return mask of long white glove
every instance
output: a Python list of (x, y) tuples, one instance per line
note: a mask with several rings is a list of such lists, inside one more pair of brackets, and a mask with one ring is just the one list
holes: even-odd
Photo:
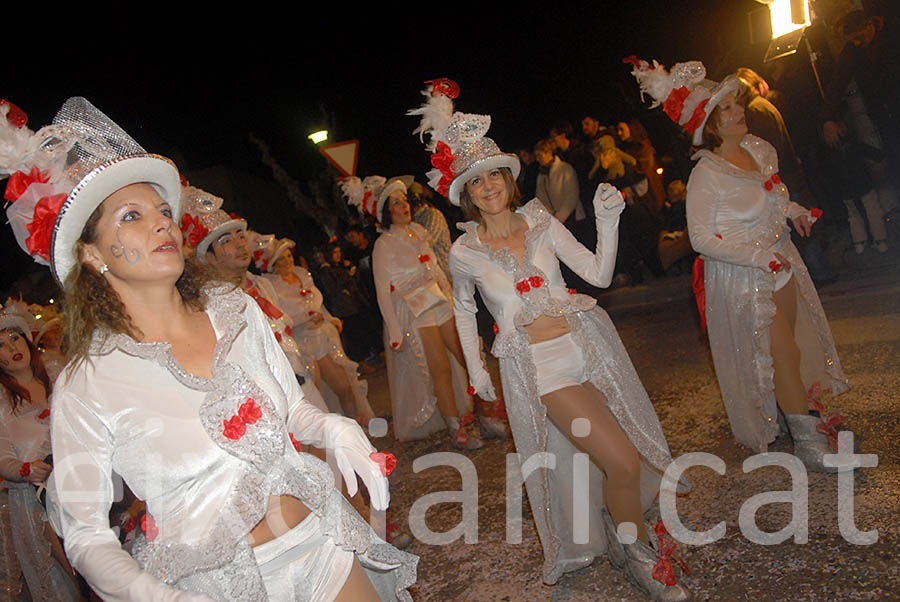
[(371, 459), (370, 455), (376, 451), (356, 422), (347, 420), (353, 424), (348, 424), (333, 435), (333, 450), (336, 462), (347, 486), (348, 493), (351, 497), (356, 494), (358, 488), (356, 474), (362, 479), (370, 494), (371, 506), (377, 510), (387, 510), (389, 503), (389, 491), (387, 477), (383, 475), (379, 464)]
[(615, 187), (608, 183), (601, 183), (596, 190), (593, 199), (593, 203), (596, 219), (602, 222), (608, 222), (616, 219), (622, 212), (626, 205), (622, 193)]

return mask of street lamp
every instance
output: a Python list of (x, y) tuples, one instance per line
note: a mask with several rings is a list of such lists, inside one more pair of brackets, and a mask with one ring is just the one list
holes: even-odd
[(313, 143), (318, 144), (327, 140), (328, 136), (328, 130), (319, 130), (308, 135), (308, 137)]
[(809, 0), (756, 0), (768, 6), (770, 15), (772, 38), (763, 61), (768, 62), (797, 53), (800, 43), (805, 45), (808, 53), (811, 67), (820, 93), (824, 99), (824, 93), (816, 65), (817, 55), (812, 49), (805, 35), (805, 31), (811, 24)]

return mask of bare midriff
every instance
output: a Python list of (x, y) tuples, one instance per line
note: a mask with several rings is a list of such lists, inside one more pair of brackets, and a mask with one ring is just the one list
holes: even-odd
[(524, 327), (525, 332), (527, 333), (532, 344), (538, 343), (554, 339), (567, 334), (571, 329), (565, 317), (559, 316), (554, 316), (542, 315)]
[(247, 534), (247, 539), (251, 546), (258, 546), (273, 540), (282, 535), (303, 521), (310, 513), (308, 507), (297, 498), (286, 495), (269, 497), (266, 514), (260, 522)]

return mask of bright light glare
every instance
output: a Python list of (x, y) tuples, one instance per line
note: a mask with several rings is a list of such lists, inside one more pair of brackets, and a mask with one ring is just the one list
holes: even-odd
[(657, 168), (656, 173), (660, 175), (663, 173), (663, 168), (659, 167), (661, 168)]
[(801, 24), (793, 23), (791, 16), (791, 0), (774, 0), (769, 6), (772, 29), (772, 38), (777, 38), (796, 30), (810, 25), (810, 19), (808, 2), (804, 0), (803, 4), (804, 16), (804, 23)]
[(327, 130), (321, 130), (310, 134), (308, 137), (311, 140), (316, 144), (318, 144), (328, 139), (328, 134)]

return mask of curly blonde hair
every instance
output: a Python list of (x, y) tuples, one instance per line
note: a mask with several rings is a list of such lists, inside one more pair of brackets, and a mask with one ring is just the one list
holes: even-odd
[[(69, 359), (67, 370), (71, 371), (88, 358), (91, 344), (95, 336), (105, 337), (112, 334), (123, 333), (139, 341), (144, 334), (136, 327), (122, 300), (105, 278), (92, 267), (82, 261), (84, 247), (97, 241), (98, 234), (96, 228), (102, 213), (102, 203), (90, 216), (73, 250), (77, 260), (63, 285), (65, 313), (64, 339)], [(206, 308), (207, 298), (204, 290), (207, 284), (217, 279), (212, 269), (193, 260), (188, 260), (176, 286), (186, 306), (196, 311), (202, 311)]]

